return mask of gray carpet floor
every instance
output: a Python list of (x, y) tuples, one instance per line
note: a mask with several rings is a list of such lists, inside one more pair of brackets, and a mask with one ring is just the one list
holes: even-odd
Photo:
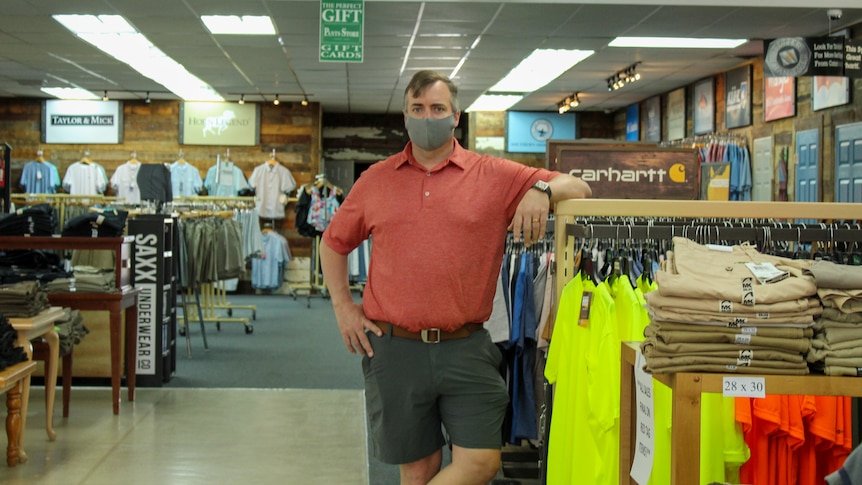
[[(232, 317), (247, 317), (253, 330), (251, 334), (247, 334), (242, 323), (234, 322), (220, 323), (220, 330), (215, 323), (205, 323), (205, 332), (208, 349), (204, 348), (203, 334), (197, 319), (190, 319), (188, 336), (192, 352), (189, 356), (185, 335), (177, 337), (177, 368), (175, 374), (165, 387), (182, 388), (357, 389), (364, 388), (360, 356), (347, 352), (338, 330), (330, 300), (315, 296), (309, 299), (302, 295), (295, 298), (282, 295), (230, 295), (226, 296), (229, 304), (240, 306), (255, 306), (255, 312), (244, 309), (231, 310)], [(399, 481), (398, 467), (381, 463), (368, 456), (370, 485), (397, 485)], [(182, 311), (178, 311), (178, 322), (182, 323)], [(227, 315), (226, 310), (220, 310), (218, 314)]]

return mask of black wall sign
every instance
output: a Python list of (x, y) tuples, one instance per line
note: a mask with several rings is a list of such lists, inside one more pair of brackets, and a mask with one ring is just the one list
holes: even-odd
[(844, 76), (855, 78), (862, 78), (862, 42), (851, 40), (845, 40), (844, 71)]
[(765, 77), (772, 77), (835, 76), (862, 77), (862, 70), (860, 70), (860, 42), (835, 36), (810, 38), (795, 37), (774, 39), (765, 42), (764, 67)]

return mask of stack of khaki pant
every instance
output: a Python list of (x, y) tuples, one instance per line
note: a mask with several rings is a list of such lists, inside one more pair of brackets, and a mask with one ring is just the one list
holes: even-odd
[[(813, 262), (765, 255), (746, 244), (734, 246), (705, 246), (683, 237), (676, 237), (661, 270), (655, 273), (659, 289), (645, 295), (651, 320), (645, 331), (646, 340), (642, 344), (647, 371), (655, 373), (690, 372), (720, 372), (725, 373), (802, 375), (810, 373), (805, 357), (811, 346), (814, 321), (823, 311), (813, 276), (804, 272)], [(747, 267), (746, 262), (769, 263), (790, 274), (785, 280), (762, 285)]]
[(828, 375), (843, 376), (862, 376), (862, 267), (836, 264), (828, 261), (818, 261), (805, 271), (815, 279), (818, 288), (817, 292), (824, 306), (824, 310), (814, 325), (815, 335), (812, 341), (812, 347), (806, 358), (814, 368)]

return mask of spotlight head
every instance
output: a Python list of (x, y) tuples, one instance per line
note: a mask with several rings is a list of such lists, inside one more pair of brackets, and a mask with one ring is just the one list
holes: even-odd
[(107, 90), (105, 90), (103, 96), (102, 100), (104, 101), (108, 101), (109, 99), (108, 95)]
[(151, 102), (151, 100), (149, 92), (146, 92), (146, 96), (145, 101), (146, 104), (150, 104)]
[(273, 104), (277, 106), (278, 105), (280, 104), (279, 96), (276, 93), (275, 98), (273, 101)]
[(301, 105), (304, 106), (308, 106), (309, 102), (308, 102), (307, 98), (303, 98), (302, 102), (301, 100)]
[(241, 95), (239, 100), (238, 103), (238, 104), (243, 105), (245, 104), (244, 95)]

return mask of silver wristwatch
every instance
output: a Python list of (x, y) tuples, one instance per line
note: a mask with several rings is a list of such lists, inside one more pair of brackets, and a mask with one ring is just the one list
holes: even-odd
[(533, 184), (532, 188), (539, 190), (547, 194), (550, 200), (552, 196), (552, 192), (549, 184), (542, 180), (538, 180)]

